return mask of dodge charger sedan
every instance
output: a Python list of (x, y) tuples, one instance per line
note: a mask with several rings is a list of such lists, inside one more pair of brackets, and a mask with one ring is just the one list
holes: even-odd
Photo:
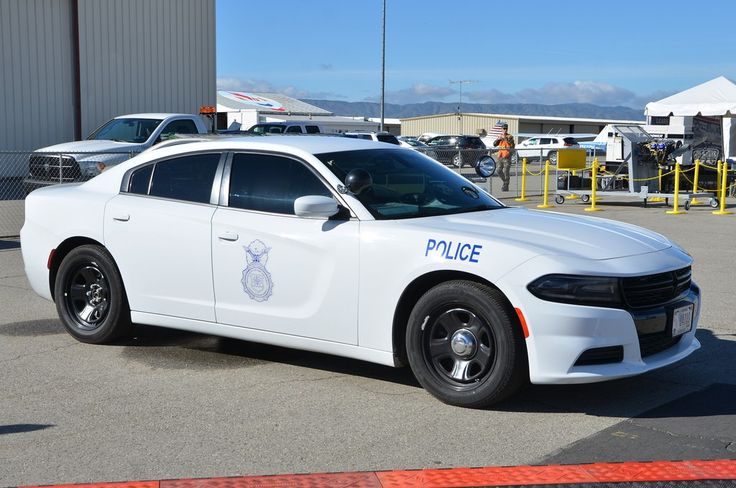
[(88, 182), (39, 189), (28, 196), (21, 240), (26, 273), (36, 293), (54, 302), (66, 330), (77, 340), (97, 344), (118, 340), (131, 332), (132, 324), (161, 326), (343, 356), (392, 366), (409, 365), (422, 387), (447, 404), (482, 408), (507, 398), (525, 384), (588, 383), (635, 375), (678, 362), (700, 347), (695, 335), (700, 309), (700, 291), (691, 278), (691, 256), (663, 236), (638, 227), (612, 221), (507, 207), (464, 177), (416, 151), (377, 142), (351, 139), (276, 136), (192, 141), (149, 151), (110, 169)]

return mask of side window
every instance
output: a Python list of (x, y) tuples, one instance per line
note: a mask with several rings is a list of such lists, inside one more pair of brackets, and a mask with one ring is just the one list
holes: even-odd
[(299, 126), (289, 126), (286, 130), (285, 132), (288, 133), (297, 133), (301, 134), (302, 132), (302, 128)]
[(150, 187), (149, 195), (200, 203), (209, 203), (215, 174), (220, 160), (220, 154), (196, 154), (157, 162), (154, 167)]
[(539, 143), (539, 139), (536, 138), (532, 138), (528, 140), (528, 145), (531, 146), (538, 145)]
[(307, 134), (315, 134), (320, 133), (320, 130), (318, 126), (310, 125), (305, 126)]
[(130, 177), (129, 181), (128, 192), (137, 194), (148, 195), (150, 180), (154, 164), (150, 164), (133, 172)]
[(164, 140), (171, 136), (175, 134), (198, 134), (197, 128), (195, 124), (192, 120), (174, 120), (165, 126), (161, 134), (161, 139)]
[(548, 138), (541, 138), (540, 143), (540, 144), (545, 145), (547, 145), (552, 143), (552, 139)]
[(230, 176), (229, 207), (267, 212), (294, 215), (294, 201), (301, 196), (312, 195), (320, 195), (332, 197), (332, 195), (319, 178), (300, 162), (289, 158), (273, 155), (251, 154), (234, 154)]

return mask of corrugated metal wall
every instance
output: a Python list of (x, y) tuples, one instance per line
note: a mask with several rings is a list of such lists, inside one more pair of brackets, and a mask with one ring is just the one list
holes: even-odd
[[(419, 117), (408, 119), (402, 119), (401, 131), (402, 135), (417, 136), (425, 133), (456, 134), (461, 132), (461, 124), (457, 114), (444, 114), (424, 117)], [(513, 134), (518, 133), (518, 119), (513, 116), (489, 116), (477, 114), (463, 114), (462, 119), (462, 132), (466, 135), (478, 135), (483, 128), (488, 132), (499, 120), (503, 120), (509, 124), (509, 132)]]
[[(78, 0), (82, 136), (86, 137), (92, 130), (113, 116), (137, 112), (180, 112), (197, 113), (201, 105), (214, 105), (216, 94), (215, 43), (215, 0)], [(74, 104), (74, 75), (72, 25), (72, 0), (0, 0), (0, 82), (0, 150), (29, 150), (73, 139), (75, 123)]]
[(145, 112), (174, 112), (197, 113), (201, 105), (214, 105), (216, 93), (215, 52), (215, 0), (79, 0), (80, 55), (82, 104), (82, 131), (84, 136), (113, 116), (126, 113)]
[(0, 93), (0, 150), (28, 150), (73, 138), (73, 114), (72, 89), (73, 77), (71, 33), (71, 13), (70, 2), (42, 0), (1, 0), (0, 5), (0, 77), (2, 89)]

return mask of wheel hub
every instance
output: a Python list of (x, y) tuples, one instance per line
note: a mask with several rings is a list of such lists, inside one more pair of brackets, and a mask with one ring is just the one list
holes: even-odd
[(471, 331), (466, 329), (459, 329), (453, 335), (451, 341), (451, 350), (458, 356), (464, 358), (468, 358), (473, 356), (477, 349), (477, 339)]

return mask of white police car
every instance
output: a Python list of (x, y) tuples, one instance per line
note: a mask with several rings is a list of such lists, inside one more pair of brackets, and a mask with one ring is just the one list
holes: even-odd
[(128, 334), (132, 323), (163, 326), (339, 355), (395, 366), (408, 363), (422, 386), (446, 403), (474, 407), (487, 406), (508, 396), (528, 381), (539, 384), (592, 382), (640, 374), (681, 360), (700, 346), (695, 337), (701, 293), (690, 277), (691, 256), (662, 236), (638, 227), (610, 221), (506, 207), (461, 176), (417, 152), (387, 144), (343, 138), (274, 137), (238, 138), (182, 143), (144, 153), (83, 184), (63, 185), (37, 190), (26, 199), (26, 220), (21, 235), (26, 273), (36, 293), (55, 301), (64, 326), (77, 340), (100, 344)]

